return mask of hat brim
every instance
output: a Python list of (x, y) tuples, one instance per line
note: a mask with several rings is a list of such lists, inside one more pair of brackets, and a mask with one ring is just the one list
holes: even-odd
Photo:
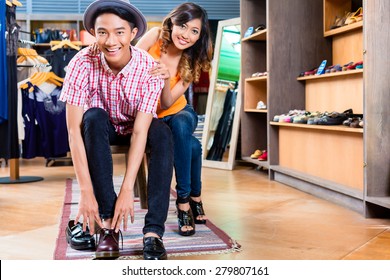
[(123, 9), (127, 11), (133, 15), (134, 24), (138, 29), (137, 34), (134, 39), (140, 38), (146, 31), (147, 27), (147, 23), (145, 18), (141, 12), (134, 6), (127, 2), (120, 0), (99, 0), (90, 4), (86, 9), (84, 13), (83, 22), (85, 28), (88, 32), (92, 34), (91, 31), (94, 27), (92, 23), (93, 16), (100, 8), (105, 7), (118, 7)]

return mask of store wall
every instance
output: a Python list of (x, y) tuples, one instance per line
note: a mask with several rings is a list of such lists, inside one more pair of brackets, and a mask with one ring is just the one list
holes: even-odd
[[(25, 14), (61, 14), (62, 16), (65, 14), (82, 14), (88, 5), (94, 1), (92, 0), (60, 0), (62, 1), (54, 0), (19, 0), (23, 5), (22, 7), (18, 7), (18, 13)], [(206, 9), (211, 20), (218, 20), (239, 17), (240, 9), (240, 0), (197, 0), (192, 2), (194, 2), (200, 5)], [(131, 0), (130, 2), (142, 11), (147, 18), (152, 18), (160, 19), (176, 6), (184, 2), (183, 0)]]

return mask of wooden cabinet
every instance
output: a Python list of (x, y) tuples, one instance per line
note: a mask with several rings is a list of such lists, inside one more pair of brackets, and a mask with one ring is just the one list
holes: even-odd
[[(242, 35), (250, 25), (255, 28), (258, 24), (265, 23), (267, 28), (260, 40), (258, 34), (242, 39), (242, 88), (241, 147), (243, 159), (268, 168), (270, 178), (304, 191), (347, 207), (371, 217), (388, 215), (390, 207), (390, 179), (389, 132), (385, 132), (384, 127), (389, 119), (389, 114), (388, 81), (389, 70), (387, 41), (389, 36), (383, 24), (389, 28), (389, 20), (384, 11), (390, 6), (387, 1), (324, 0), (296, 0), (293, 5), (287, 0), (258, 1), (241, 0)], [(288, 112), (293, 109), (303, 109), (307, 111), (340, 112), (351, 108), (354, 113), (364, 114), (364, 128), (352, 128), (341, 126), (320, 126), (301, 124), (272, 123), (273, 116)], [(364, 53), (364, 69), (346, 71), (315, 76), (310, 76), (297, 78), (300, 72), (318, 67), (322, 60), (327, 60), (327, 65), (344, 64), (363, 60)], [(362, 21), (337, 28), (331, 28), (337, 17), (341, 17), (347, 12), (355, 12), (360, 6), (364, 9), (364, 30)], [(248, 158), (255, 149), (268, 149), (268, 161), (264, 163)], [(255, 110), (254, 106), (258, 100), (266, 100), (267, 110)], [(262, 71), (268, 71), (268, 77), (252, 78), (251, 74)], [(370, 69), (377, 74), (366, 74)], [(373, 18), (381, 18), (380, 24)]]

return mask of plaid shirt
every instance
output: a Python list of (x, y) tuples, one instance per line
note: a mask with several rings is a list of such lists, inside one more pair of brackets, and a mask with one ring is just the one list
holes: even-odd
[(165, 82), (162, 79), (153, 77), (148, 73), (150, 68), (155, 65), (154, 59), (144, 51), (131, 46), (132, 57), (129, 63), (115, 76), (109, 67), (102, 52), (94, 56), (90, 54), (90, 48), (88, 47), (80, 51), (69, 63), (60, 98), (60, 100), (75, 106), (83, 106), (85, 110), (94, 107), (101, 108), (108, 112), (110, 119), (118, 134), (124, 135), (132, 132), (136, 115), (138, 111), (152, 114), (156, 117), (156, 113), (157, 103)]

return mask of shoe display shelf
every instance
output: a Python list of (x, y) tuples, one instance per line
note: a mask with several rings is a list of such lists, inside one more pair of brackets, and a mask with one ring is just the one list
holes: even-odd
[[(271, 178), (317, 196), (334, 202), (358, 212), (367, 217), (390, 217), (389, 134), (383, 133), (384, 126), (389, 117), (389, 99), (384, 97), (385, 82), (389, 75), (373, 75), (373, 73), (384, 73), (374, 66), (379, 64), (383, 71), (389, 71), (388, 61), (381, 61), (390, 52), (384, 48), (386, 40), (377, 30), (373, 36), (374, 28), (365, 24), (376, 16), (373, 11), (383, 13), (380, 6), (386, 4), (370, 3), (364, 2), (365, 27), (359, 22), (332, 30), (327, 29), (335, 15), (335, 11), (340, 15), (348, 11), (353, 11), (363, 5), (363, 1), (331, 0), (323, 0), (324, 29), (323, 36), (331, 41), (332, 56), (327, 65), (344, 64), (350, 61), (364, 61), (364, 69), (352, 70), (327, 74), (297, 78), (297, 82), (304, 84), (304, 109), (308, 111), (342, 111), (351, 108), (355, 114), (364, 114), (365, 127), (359, 129), (340, 126), (302, 125), (270, 122), (271, 126), (278, 130), (278, 155), (277, 164), (270, 164)], [(371, 44), (371, 55), (366, 55)], [(363, 36), (367, 45), (363, 48)], [(383, 24), (375, 28), (383, 28)], [(382, 122), (378, 124), (378, 117)]]
[[(357, 129), (340, 126), (308, 125), (303, 125), (271, 123), (272, 127), (277, 127), (279, 134), (279, 153), (278, 164), (271, 167), (274, 179), (325, 199), (330, 200), (363, 214), (364, 210), (364, 156), (363, 129)], [(363, 70), (359, 69), (326, 74), (300, 77), (296, 80), (304, 85), (304, 109), (308, 111), (333, 112), (331, 111), (342, 112), (347, 109), (353, 109), (354, 114), (363, 114)], [(326, 66), (337, 64), (343, 65), (351, 61), (357, 62), (363, 60), (363, 31), (361, 23), (357, 24), (353, 27), (339, 27), (330, 31), (330, 27), (336, 15), (342, 16), (345, 12), (353, 10), (352, 1), (336, 0), (323, 0), (323, 28), (322, 35), (331, 42), (332, 55)]]
[[(241, 21), (242, 35), (250, 27), (262, 23), (266, 25), (264, 41), (255, 40), (254, 34), (242, 40), (242, 51), (241, 74), (244, 81), (241, 85), (241, 93), (243, 98), (241, 114), (241, 153), (244, 160), (259, 164), (249, 156), (257, 149), (267, 147), (269, 178), (275, 180), (354, 210), (368, 217), (390, 217), (390, 177), (389, 173), (390, 143), (390, 134), (386, 127), (390, 121), (390, 100), (388, 96), (388, 81), (390, 77), (390, 50), (387, 43), (390, 39), (390, 35), (383, 31), (390, 27), (390, 18), (385, 14), (390, 8), (390, 1), (334, 0), (298, 0), (293, 5), (287, 0), (259, 1), (241, 0)], [(341, 126), (334, 126), (278, 123), (272, 122), (273, 116), (282, 114), (293, 109), (303, 109), (308, 111), (341, 112), (350, 108), (357, 114), (364, 114), (364, 128), (353, 128)], [(364, 69), (358, 69), (307, 77), (297, 77), (300, 71), (318, 66), (323, 60), (327, 60), (327, 66), (337, 64), (344, 65), (351, 61), (364, 61)], [(333, 29), (330, 28), (337, 16), (343, 16), (346, 11), (355, 11), (363, 6), (364, 20)], [(254, 111), (255, 103), (261, 98), (266, 99), (267, 112)], [(252, 74), (261, 71), (267, 71), (268, 77), (252, 78)]]
[[(241, 112), (241, 152), (242, 160), (252, 163), (257, 166), (268, 169), (269, 165), (268, 161), (260, 161), (249, 156), (257, 149), (262, 150), (267, 150), (267, 137), (268, 90), (268, 76), (252, 77), (254, 73), (267, 71), (267, 28), (266, 28), (241, 39), (241, 78), (243, 81), (241, 84), (242, 105)], [(255, 27), (261, 24), (267, 25), (266, 11), (268, 1), (240, 1), (241, 17), (241, 34), (245, 34), (249, 27)], [(257, 103), (261, 101), (266, 105), (267, 109), (257, 109)]]
[[(361, 20), (349, 24), (345, 24), (345, 23), (341, 26), (336, 28), (332, 28), (335, 24), (335, 19), (341, 19), (345, 18), (347, 11), (351, 11), (351, 14), (359, 8), (362, 7), (362, 0), (324, 0), (324, 18), (323, 16), (324, 37), (330, 36), (334, 36), (355, 30), (361, 30), (363, 26), (363, 21)], [(356, 9), (351, 9), (354, 8), (356, 7)]]
[[(274, 115), (281, 114), (295, 108), (304, 108), (305, 100), (305, 86), (296, 80), (297, 74), (304, 69), (308, 69), (314, 61), (320, 61), (331, 58), (331, 45), (329, 40), (324, 38), (322, 34), (323, 29), (322, 23), (317, 20), (322, 17), (322, 0), (300, 0), (291, 5), (291, 1), (287, 0), (241, 0), (240, 4), (241, 14), (241, 30), (243, 35), (250, 26), (266, 25), (266, 29), (242, 39), (241, 66), (241, 75), (244, 82), (241, 83), (242, 104), (241, 117), (241, 154), (243, 160), (270, 169), (272, 165), (278, 165), (279, 151), (278, 143), (279, 133), (277, 127), (271, 126), (270, 122)], [(267, 161), (260, 161), (249, 157), (256, 149), (267, 150), (268, 154)], [(256, 106), (259, 101), (263, 101), (267, 105), (267, 110), (257, 110)], [(252, 77), (252, 74), (258, 72), (267, 72), (267, 76)], [(323, 47), (317, 52), (312, 46), (320, 45)], [(269, 172), (270, 177), (273, 172)]]

